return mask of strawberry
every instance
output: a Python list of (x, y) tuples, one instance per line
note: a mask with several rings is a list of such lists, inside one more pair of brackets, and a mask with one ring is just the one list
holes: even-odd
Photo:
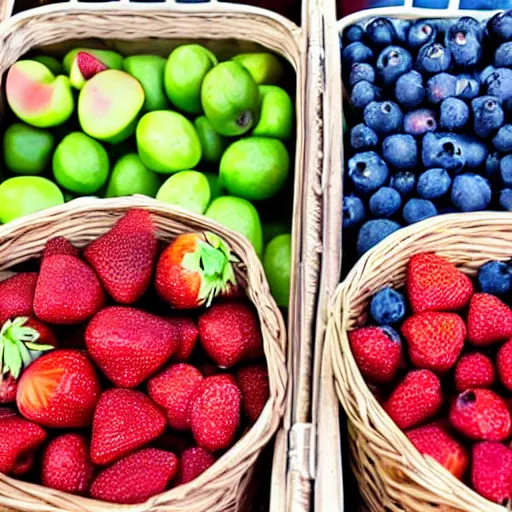
[(151, 398), (158, 404), (166, 410), (168, 423), (171, 428), (178, 430), (190, 430), (190, 406), (199, 384), (203, 381), (203, 376), (195, 367), (184, 363), (181, 363), (172, 365), (159, 374), (152, 378), (148, 383), (148, 392)]
[(49, 443), (44, 452), (42, 458), (41, 480), (43, 485), (47, 487), (74, 494), (83, 495), (88, 491), (94, 475), (94, 467), (90, 458), (88, 440), (81, 434), (69, 433), (55, 438)]
[(242, 395), (242, 404), (245, 414), (251, 423), (256, 422), (270, 396), (270, 390), (268, 372), (266, 365), (260, 364), (243, 367), (236, 372), (236, 381)]
[(422, 423), (436, 414), (440, 409), (443, 403), (443, 399), (440, 380), (434, 373), (428, 370), (415, 370), (409, 372), (401, 382), (396, 387), (384, 405), (384, 409), (397, 425), (402, 430), (408, 429)]
[(8, 320), (16, 317), (33, 316), (33, 305), (34, 297), (38, 276), (36, 272), (20, 273), (1, 282), (0, 283), (0, 324), (4, 324)]
[(200, 385), (191, 406), (191, 425), (194, 438), (199, 446), (209, 451), (216, 451), (228, 448), (233, 442), (240, 423), (241, 393), (231, 376), (219, 375), (205, 378)]
[(44, 259), (50, 256), (57, 254), (74, 256), (78, 257), (79, 253), (77, 249), (66, 239), (63, 237), (56, 237), (48, 241), (43, 252), (42, 259)]
[(393, 380), (400, 365), (402, 354), (402, 345), (399, 334), (392, 328), (388, 326), (378, 327), (369, 326), (357, 329), (349, 333), (349, 339), (352, 353), (361, 372), (365, 378), (374, 383), (387, 383)]
[(135, 504), (144, 502), (153, 496), (165, 491), (169, 482), (178, 474), (178, 458), (173, 453), (153, 448), (147, 448), (134, 453), (122, 459), (100, 472), (91, 486), (90, 495), (99, 500), (122, 504)]
[(496, 503), (503, 504), (512, 499), (512, 450), (501, 443), (495, 442), (481, 442), (475, 444), (473, 448), (473, 452), (471, 478), (472, 484), (475, 490), (484, 497)]
[(456, 400), (452, 403), (449, 415), (450, 423), (459, 431), (470, 439), (492, 441), (501, 441), (507, 438), (512, 431), (511, 416), (506, 403), (501, 397), (491, 390), (483, 389), (469, 389), (459, 395)]
[(27, 367), (19, 379), (16, 400), (19, 411), (24, 417), (37, 423), (52, 428), (78, 428), (90, 425), (95, 407), (100, 395), (100, 384), (95, 368), (85, 353), (79, 350), (65, 349), (57, 349), (42, 355)]
[(165, 415), (147, 396), (140, 392), (126, 389), (109, 389), (102, 394), (98, 402), (93, 419), (91, 445), (91, 458), (94, 463), (100, 465), (106, 465), (125, 456), (149, 443), (161, 435), (165, 429), (166, 423)]
[(190, 309), (199, 307), (204, 305), (209, 306), (216, 296), (227, 292), (229, 288), (236, 285), (236, 279), (232, 263), (238, 260), (231, 253), (226, 243), (215, 234), (208, 232), (202, 233), (189, 233), (178, 236), (163, 252), (160, 257), (157, 266), (155, 283), (156, 289), (161, 298), (177, 309)]
[(510, 339), (501, 347), (498, 353), (497, 358), (497, 366), (499, 378), (502, 384), (510, 391), (512, 391), (512, 339)]
[(427, 311), (450, 311), (462, 309), (472, 296), (474, 289), (471, 280), (451, 263), (438, 255), (425, 253), (412, 256), (408, 262), (406, 285), (409, 298), (413, 312), (417, 313)]
[(484, 293), (477, 293), (472, 298), (469, 305), (467, 324), (468, 328), (468, 341), (474, 345), (481, 346), (486, 346), (512, 337), (512, 310), (496, 296)]
[(179, 342), (174, 328), (165, 320), (147, 312), (130, 307), (112, 306), (101, 310), (90, 322), (85, 335), (86, 345), (90, 355), (111, 382), (118, 387), (135, 388), (161, 367), (176, 352)]
[(244, 361), (257, 358), (263, 355), (263, 347), (258, 318), (252, 307), (244, 302), (230, 300), (215, 303), (199, 317), (198, 323), (200, 342), (207, 355), (221, 368), (228, 368)]
[(410, 430), (405, 433), (414, 446), (423, 454), (431, 457), (444, 467), (457, 478), (461, 479), (467, 469), (469, 462), (469, 456), (465, 448), (457, 441), (440, 425), (436, 423), (432, 423), (427, 425)]
[(490, 388), (494, 384), (495, 378), (495, 370), (491, 359), (487, 356), (481, 353), (473, 353), (465, 355), (460, 359), (455, 368), (455, 387), (459, 393), (471, 388)]
[(180, 459), (180, 474), (176, 485), (181, 485), (192, 481), (214, 464), (216, 458), (209, 452), (200, 447), (192, 447), (183, 452)]
[(34, 453), (46, 439), (47, 435), (44, 429), (38, 425), (16, 415), (8, 414), (3, 414), (0, 418), (0, 473), (15, 475), (20, 475), (30, 470), (34, 461)]
[(409, 354), (412, 364), (418, 368), (424, 368), (443, 374), (455, 364), (463, 348), (466, 335), (466, 328), (464, 322), (460, 316), (454, 313), (436, 312), (427, 311), (410, 316), (402, 325), (401, 331), (408, 343)]
[(189, 317), (168, 317), (167, 320), (177, 329), (180, 342), (179, 348), (173, 356), (173, 361), (178, 362), (185, 362), (189, 360), (196, 345), (199, 335), (198, 329), (194, 321)]
[(84, 79), (88, 80), (97, 74), (108, 69), (106, 65), (97, 58), (89, 53), (81, 51), (77, 53), (76, 59), (78, 67)]
[(0, 375), (0, 404), (6, 404), (14, 402), (16, 400), (17, 384), (17, 380), (10, 374), (6, 375)]
[(148, 211), (141, 209), (132, 209), (122, 218), (106, 233), (91, 243), (84, 251), (84, 257), (97, 273), (106, 290), (116, 302), (124, 304), (133, 304), (142, 296), (149, 286), (155, 263), (158, 249), (158, 242), (154, 233), (155, 229)]

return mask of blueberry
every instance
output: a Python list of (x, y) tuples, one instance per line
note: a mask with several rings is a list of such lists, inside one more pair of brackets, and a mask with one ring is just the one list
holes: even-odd
[(407, 224), (412, 224), (420, 221), (434, 216), (438, 213), (436, 208), (434, 204), (429, 200), (413, 198), (408, 200), (403, 209), (403, 215), (404, 219)]
[(418, 153), (417, 142), (411, 135), (405, 134), (396, 134), (388, 136), (384, 139), (382, 147), (382, 154), (387, 163), (398, 169), (407, 169), (416, 167), (418, 158)]
[(396, 173), (391, 177), (390, 182), (390, 186), (399, 192), (402, 197), (406, 197), (410, 195), (414, 190), (416, 186), (416, 176), (413, 172), (409, 171), (401, 171)]
[(349, 81), (351, 88), (357, 83), (363, 81), (374, 83), (375, 81), (375, 71), (372, 65), (365, 63), (356, 63), (352, 65), (350, 73)]
[(473, 128), (476, 134), (481, 137), (488, 137), (495, 133), (503, 124), (504, 120), (504, 114), (499, 98), (492, 96), (482, 96), (472, 100), (471, 105), (473, 113)]
[(394, 188), (388, 187), (382, 187), (372, 195), (369, 201), (369, 207), (372, 214), (376, 217), (390, 217), (399, 211), (402, 204), (401, 196)]
[(411, 20), (399, 19), (392, 19), (392, 21), (395, 31), (397, 41), (406, 46), (409, 30), (412, 24)]
[(363, 254), (388, 236), (402, 227), (396, 222), (386, 219), (374, 219), (366, 222), (361, 228), (358, 235), (357, 246), (357, 251), (359, 255)]
[(366, 34), (368, 39), (374, 46), (381, 47), (388, 46), (392, 44), (396, 37), (396, 33), (393, 25), (388, 18), (378, 17), (369, 23), (366, 29)]
[(367, 46), (360, 42), (355, 42), (350, 44), (343, 49), (342, 55), (343, 65), (347, 66), (349, 70), (352, 65), (357, 62), (366, 62), (370, 61), (373, 57), (373, 53), (371, 49)]
[(352, 128), (350, 136), (351, 147), (356, 150), (367, 150), (375, 148), (378, 145), (379, 139), (377, 135), (371, 128), (367, 127), (364, 123), (361, 123)]
[(447, 98), (456, 96), (457, 90), (457, 78), (451, 74), (445, 73), (440, 73), (430, 78), (427, 83), (427, 92), (429, 101), (435, 105)]
[(347, 45), (351, 43), (363, 40), (365, 32), (363, 28), (359, 25), (355, 24), (346, 28), (343, 34), (344, 45)]
[(463, 128), (468, 123), (470, 115), (470, 111), (468, 105), (460, 99), (456, 98), (447, 98), (441, 103), (440, 112), (440, 127), (450, 130), (455, 130)]
[(479, 80), (469, 75), (462, 74), (457, 76), (456, 89), (455, 95), (459, 98), (466, 99), (472, 99), (478, 96), (480, 89), (480, 85)]
[(487, 28), (489, 35), (495, 38), (502, 40), (508, 41), (512, 39), (512, 11), (508, 11), (499, 13), (494, 16), (488, 21)]
[(491, 183), (496, 184), (500, 181), (500, 157), (499, 153), (495, 152), (496, 153), (491, 153), (487, 156), (486, 160), (485, 165), (486, 174), (487, 178)]
[(491, 189), (487, 180), (479, 175), (471, 173), (463, 173), (454, 178), (451, 194), (451, 201), (454, 207), (463, 212), (483, 210), (487, 208), (491, 200)]
[(417, 67), (419, 71), (429, 74), (433, 74), (448, 70), (451, 64), (451, 55), (449, 50), (439, 43), (433, 43), (422, 46), (418, 54), (417, 61)]
[(437, 127), (434, 111), (427, 109), (419, 109), (407, 113), (404, 118), (403, 129), (405, 133), (416, 136), (424, 135), (426, 133), (435, 131)]
[(398, 46), (389, 46), (383, 50), (378, 57), (376, 65), (377, 75), (382, 85), (387, 86), (393, 85), (400, 76), (412, 69), (412, 57), (410, 53), (404, 49)]
[(512, 42), (507, 42), (500, 45), (496, 50), (494, 58), (494, 63), (497, 68), (504, 67), (512, 67)]
[(473, 67), (481, 60), (482, 50), (479, 38), (480, 27), (477, 21), (471, 18), (464, 17), (461, 18), (451, 26), (446, 35), (446, 45), (450, 52), (453, 60), (456, 65), (464, 68)]
[(376, 86), (369, 82), (365, 81), (361, 81), (355, 84), (351, 92), (351, 102), (354, 107), (360, 110), (364, 110), (365, 107), (370, 103), (380, 98), (380, 90)]
[(367, 105), (364, 111), (364, 120), (367, 126), (373, 129), (378, 134), (386, 134), (400, 131), (402, 125), (403, 117), (402, 113), (399, 107), (396, 103), (390, 101), (378, 102), (374, 101)]
[[(477, 168), (483, 165), (488, 154), (487, 145), (480, 139), (474, 135), (466, 134), (451, 134), (460, 145), (462, 150), (462, 155), (465, 161), (466, 166), (471, 169)], [(445, 134), (446, 136), (450, 136), (450, 134)]]
[(512, 88), (510, 85), (512, 82), (512, 70), (507, 68), (497, 68), (494, 72), (489, 75), (485, 81), (487, 93), (500, 99), (507, 110), (510, 110), (512, 101)]
[(451, 185), (451, 180), (450, 176), (446, 170), (441, 168), (434, 168), (426, 171), (419, 176), (417, 187), (417, 191), (420, 197), (424, 199), (438, 199), (447, 193)]
[(489, 261), (479, 269), (477, 278), (481, 292), (499, 296), (503, 296), (509, 293), (512, 288), (512, 268), (507, 263), (499, 261)]
[(499, 198), (499, 202), (501, 207), (506, 211), (512, 211), (512, 188), (505, 188), (501, 190)]
[(412, 70), (399, 77), (395, 85), (395, 96), (398, 102), (403, 106), (407, 108), (414, 108), (421, 104), (425, 95), (425, 90), (423, 86), (423, 79), (421, 74), (416, 71)]
[(366, 215), (363, 201), (358, 197), (352, 194), (344, 197), (343, 204), (343, 228), (349, 228), (360, 225), (364, 220)]
[(356, 154), (348, 160), (348, 176), (352, 181), (356, 191), (367, 196), (379, 188), (387, 182), (389, 177), (389, 171), (386, 163), (376, 152), (370, 151)]
[(488, 65), (480, 72), (479, 77), (481, 83), (485, 83), (487, 79), (490, 75), (496, 71), (496, 68), (492, 65)]
[(460, 143), (457, 140), (452, 134), (441, 134), (427, 133), (423, 138), (422, 145), (422, 158), (425, 169), (442, 167), (449, 171), (462, 169), (465, 165), (465, 161)]
[(375, 294), (371, 300), (370, 309), (370, 313), (374, 321), (379, 325), (384, 325), (395, 324), (402, 321), (405, 315), (406, 307), (404, 295), (390, 287), (385, 287)]
[(512, 124), (505, 124), (499, 129), (492, 142), (496, 150), (502, 152), (508, 152), (512, 151)]
[(416, 20), (411, 26), (409, 30), (407, 39), (409, 47), (413, 49), (418, 48), (428, 43), (434, 42), (436, 37), (437, 32), (433, 25), (429, 21), (423, 20)]
[(500, 173), (501, 179), (505, 187), (512, 187), (512, 154), (508, 154), (501, 159), (500, 164)]

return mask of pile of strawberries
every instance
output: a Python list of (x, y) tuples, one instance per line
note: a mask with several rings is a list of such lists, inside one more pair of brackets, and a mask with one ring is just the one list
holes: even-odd
[(48, 241), (37, 272), (22, 272), (0, 283), (0, 366), (2, 378), (0, 382), (0, 409), (0, 472), (67, 492), (123, 504), (140, 503), (165, 490), (191, 481), (207, 469), (257, 419), (269, 397), (269, 384), (258, 317), (237, 285), (232, 263), (235, 259), (224, 242), (212, 233), (189, 233), (179, 236), (161, 252), (149, 212), (136, 208), (128, 212), (109, 232), (94, 241), (81, 253), (62, 237)]
[[(456, 477), (471, 485), (476, 491), (489, 500), (502, 504), (512, 499), (512, 420), (512, 310), (504, 300), (488, 293), (476, 293), (473, 281), (448, 261), (434, 254), (418, 254), (410, 259), (407, 270), (405, 315), (397, 325), (364, 326), (349, 333), (349, 341), (358, 366), (383, 408), (419, 451), (435, 459)], [(383, 308), (396, 306), (396, 302), (380, 303)], [(391, 289), (390, 296), (399, 294)]]

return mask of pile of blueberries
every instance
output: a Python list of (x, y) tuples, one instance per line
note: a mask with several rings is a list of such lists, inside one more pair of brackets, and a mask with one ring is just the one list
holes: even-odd
[(395, 20), (382, 17), (371, 20), (366, 26), (350, 25), (342, 35), (342, 74), (348, 97), (345, 107), (345, 116), (351, 129), (346, 136), (345, 195), (343, 207), (343, 225), (346, 235), (357, 237), (357, 254), (361, 255), (384, 238), (401, 227), (439, 214), (460, 211), (464, 212), (488, 209), (512, 211), (512, 11), (506, 11), (482, 23), (472, 18), (420, 20)]

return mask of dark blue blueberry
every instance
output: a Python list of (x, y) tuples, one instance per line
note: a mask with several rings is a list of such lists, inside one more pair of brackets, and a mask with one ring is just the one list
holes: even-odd
[(374, 83), (375, 81), (375, 71), (372, 65), (365, 63), (356, 63), (352, 65), (350, 73), (349, 82), (352, 87), (357, 83), (363, 81)]
[(505, 211), (512, 211), (512, 188), (505, 188), (501, 190), (499, 199), (500, 205)]
[(441, 103), (440, 112), (440, 117), (439, 121), (440, 127), (449, 130), (457, 130), (462, 128), (469, 122), (470, 112), (468, 105), (460, 99), (456, 98), (447, 98)]
[(419, 176), (417, 187), (417, 191), (420, 197), (424, 199), (437, 199), (445, 195), (448, 191), (451, 185), (451, 180), (450, 176), (446, 170), (441, 168), (434, 168), (426, 171)]
[(396, 34), (394, 26), (388, 18), (378, 17), (369, 23), (366, 29), (366, 34), (368, 39), (374, 46), (381, 47), (388, 46), (392, 44), (396, 37)]
[[(477, 168), (483, 165), (488, 155), (488, 149), (486, 144), (476, 136), (468, 134), (451, 134), (460, 145), (462, 150), (462, 155), (465, 161), (466, 167), (473, 169)], [(445, 134), (446, 136), (450, 136), (450, 134)]]
[(370, 309), (370, 313), (374, 321), (379, 325), (386, 325), (395, 324), (401, 322), (405, 316), (406, 308), (405, 299), (403, 295), (399, 292), (390, 287), (385, 287), (375, 294), (371, 300)]
[(472, 99), (478, 96), (480, 89), (480, 84), (478, 80), (470, 75), (462, 74), (457, 76), (456, 89), (456, 97), (464, 99)]
[(360, 42), (355, 42), (350, 44), (343, 49), (342, 54), (343, 65), (350, 69), (353, 64), (357, 62), (366, 62), (370, 61), (373, 57), (373, 53), (371, 49), (367, 46)]
[(422, 46), (418, 54), (417, 61), (417, 67), (419, 71), (428, 74), (434, 74), (446, 71), (450, 68), (451, 62), (451, 55), (449, 50), (439, 43), (433, 43)]
[(500, 128), (495, 136), (492, 141), (494, 146), (497, 151), (504, 152), (508, 152), (512, 151), (512, 124), (505, 124)]
[(369, 82), (365, 81), (361, 81), (355, 84), (351, 92), (351, 102), (354, 107), (360, 110), (364, 110), (365, 107), (370, 103), (380, 98), (380, 90), (373, 84)]
[(479, 77), (481, 84), (485, 83), (487, 79), (490, 75), (496, 71), (496, 68), (492, 65), (488, 65), (480, 72)]
[(393, 85), (400, 76), (412, 69), (412, 56), (408, 51), (398, 46), (388, 46), (379, 55), (376, 64), (377, 77), (382, 85), (387, 86)]
[(500, 180), (500, 157), (499, 153), (495, 152), (496, 153), (491, 153), (487, 156), (485, 164), (486, 177), (492, 184), (496, 185)]
[(364, 220), (366, 215), (363, 201), (358, 197), (352, 194), (344, 197), (343, 202), (343, 228), (349, 228), (360, 225)]
[(403, 115), (399, 107), (396, 103), (390, 101), (378, 102), (374, 101), (367, 105), (364, 111), (364, 120), (367, 126), (373, 129), (378, 134), (386, 134), (399, 132), (402, 125)]
[(369, 195), (387, 182), (389, 177), (389, 170), (385, 161), (375, 152), (371, 151), (355, 154), (348, 162), (348, 175), (354, 185), (356, 191), (364, 195)]
[(434, 216), (438, 214), (436, 207), (430, 200), (413, 198), (408, 200), (404, 207), (402, 212), (404, 219), (407, 224), (412, 224), (420, 221)]
[(477, 278), (481, 292), (499, 296), (503, 296), (509, 293), (512, 288), (512, 268), (507, 263), (499, 261), (489, 261), (480, 267)]
[(411, 194), (415, 190), (416, 184), (416, 175), (411, 171), (401, 171), (396, 173), (391, 177), (390, 182), (390, 186), (399, 192), (401, 196), (405, 198)]
[(416, 7), (435, 9), (445, 9), (448, 5), (449, 0), (414, 0), (413, 6)]
[[(488, 21), (487, 28), (489, 35), (497, 39), (508, 41), (512, 39), (512, 11), (507, 11), (499, 13), (494, 16)], [(491, 3), (495, 6), (495, 0)]]
[(435, 131), (437, 127), (434, 111), (427, 109), (419, 109), (407, 113), (404, 118), (403, 129), (405, 133), (416, 136), (420, 136), (426, 133)]
[(391, 19), (392, 22), (395, 29), (396, 38), (399, 43), (405, 45), (407, 44), (408, 33), (412, 23), (410, 20), (400, 19)]
[(430, 78), (427, 83), (427, 92), (429, 101), (435, 105), (447, 98), (456, 96), (457, 92), (457, 78), (449, 73), (440, 73)]
[(494, 72), (489, 75), (485, 81), (486, 88), (489, 95), (495, 96), (500, 99), (504, 107), (508, 110), (510, 110), (512, 102), (512, 88), (510, 85), (512, 82), (512, 70), (507, 68), (497, 68)]
[(357, 251), (360, 256), (391, 234), (402, 227), (398, 223), (387, 219), (374, 219), (366, 222), (361, 228), (358, 235), (357, 246)]
[(481, 58), (482, 50), (479, 38), (480, 32), (480, 27), (478, 22), (472, 18), (462, 17), (450, 27), (446, 35), (446, 45), (450, 52), (453, 60), (456, 65), (464, 68), (473, 67), (477, 65)]
[(379, 139), (377, 135), (371, 128), (367, 127), (364, 123), (361, 123), (352, 128), (350, 136), (351, 147), (356, 150), (369, 150), (374, 148), (378, 145)]
[(462, 169), (466, 163), (463, 154), (461, 146), (455, 137), (451, 134), (442, 134), (428, 133), (423, 137), (422, 146), (422, 158), (425, 169), (442, 167), (450, 171), (456, 171)]
[(363, 28), (360, 25), (354, 24), (345, 29), (343, 34), (344, 44), (347, 45), (351, 43), (363, 40), (365, 32)]
[(402, 204), (401, 196), (398, 191), (390, 187), (382, 187), (372, 195), (369, 201), (369, 207), (372, 214), (376, 217), (391, 217), (398, 212)]
[(463, 173), (454, 178), (451, 194), (451, 201), (454, 207), (464, 212), (484, 210), (488, 207), (491, 200), (491, 188), (488, 181), (480, 175), (469, 173)]
[(416, 20), (411, 26), (409, 30), (407, 39), (409, 47), (414, 49), (419, 48), (424, 45), (435, 41), (437, 31), (433, 25), (427, 20)]
[(476, 134), (481, 137), (488, 137), (494, 134), (504, 123), (504, 113), (501, 107), (499, 98), (492, 96), (482, 96), (472, 100), (471, 104), (473, 115), (473, 128)]
[(425, 90), (423, 86), (423, 79), (421, 74), (416, 71), (412, 70), (399, 77), (395, 85), (395, 96), (398, 102), (403, 106), (407, 108), (415, 108), (421, 104), (425, 95)]
[(500, 161), (500, 174), (502, 182), (505, 187), (512, 187), (512, 154), (505, 155)]
[(495, 54), (494, 63), (497, 68), (504, 67), (512, 67), (512, 42), (507, 42), (500, 45), (496, 50)]
[(411, 135), (405, 134), (396, 134), (388, 136), (384, 139), (382, 147), (382, 154), (387, 163), (398, 169), (410, 169), (417, 166), (418, 154), (417, 142)]

